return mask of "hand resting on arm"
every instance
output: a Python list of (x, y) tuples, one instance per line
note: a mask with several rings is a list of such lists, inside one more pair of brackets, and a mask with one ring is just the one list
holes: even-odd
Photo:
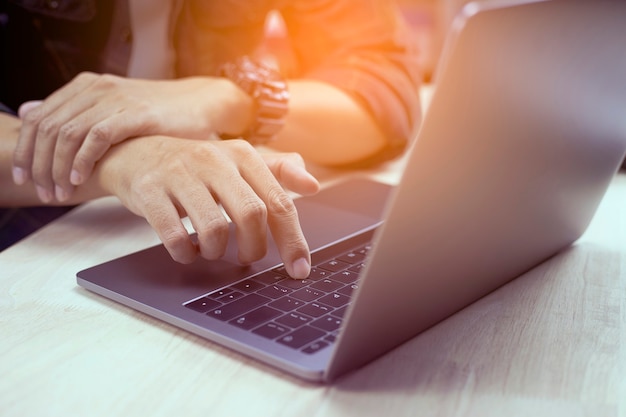
[[(261, 154), (244, 140), (214, 141), (201, 141), (163, 136), (147, 136), (125, 141), (112, 147), (95, 167), (93, 174), (85, 183), (77, 187), (72, 197), (65, 203), (77, 203), (106, 195), (115, 195), (131, 211), (145, 218), (154, 229), (173, 258), (179, 262), (188, 263), (201, 256), (207, 259), (216, 259), (223, 255), (228, 237), (226, 220), (221, 209), (220, 204), (236, 226), (240, 261), (245, 264), (262, 258), (266, 254), (267, 228), (271, 232), (289, 274), (295, 278), (306, 278), (310, 269), (310, 253), (298, 221), (297, 213), (292, 200), (282, 186), (300, 194), (316, 193), (320, 184), (306, 171), (302, 158), (297, 154)], [(11, 155), (16, 145), (20, 124), (19, 119), (0, 113), (0, 205), (6, 206), (35, 205), (40, 203), (33, 182), (18, 187), (13, 183), (11, 172)], [(198, 234), (198, 243), (193, 242), (180, 220), (187, 215)]]

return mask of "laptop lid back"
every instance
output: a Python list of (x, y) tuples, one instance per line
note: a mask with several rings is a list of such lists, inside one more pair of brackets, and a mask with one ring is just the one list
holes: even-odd
[(626, 33), (626, 3), (617, 1), (563, 1), (515, 3), (498, 1), (496, 9), (485, 3), (468, 5), (454, 25), (437, 79), (436, 90), (400, 183), (394, 193), (357, 294), (349, 310), (326, 378), (330, 379), (366, 363), (535, 266), (576, 240), (586, 229), (626, 150)]

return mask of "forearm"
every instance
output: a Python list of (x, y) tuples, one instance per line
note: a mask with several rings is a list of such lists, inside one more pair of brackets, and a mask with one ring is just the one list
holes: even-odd
[[(290, 96), (289, 109), (284, 127), (275, 140), (270, 143), (271, 147), (280, 151), (300, 153), (307, 161), (322, 165), (333, 166), (350, 164), (367, 158), (379, 152), (386, 145), (386, 139), (372, 116), (352, 97), (340, 89), (328, 83), (311, 80), (293, 80), (288, 83)], [(246, 95), (239, 95), (235, 107), (238, 110), (230, 112), (228, 116), (219, 122), (230, 125), (231, 133), (239, 134), (245, 131), (254, 116), (253, 102)]]
[(300, 153), (307, 160), (318, 164), (332, 166), (350, 164), (367, 158), (379, 152), (386, 145), (386, 138), (372, 116), (355, 100), (339, 88), (323, 82), (303, 80), (289, 82), (290, 98), (289, 110), (285, 127), (271, 145), (275, 149)]

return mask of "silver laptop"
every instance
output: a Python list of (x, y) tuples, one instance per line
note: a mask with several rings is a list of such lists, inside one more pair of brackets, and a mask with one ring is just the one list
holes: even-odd
[(579, 0), (515, 3), (501, 1), (468, 5), (454, 24), (436, 80), (434, 96), (410, 153), (399, 185), (393, 188), (367, 180), (348, 181), (296, 202), (315, 266), (310, 277), (300, 282), (287, 277), (274, 247), (262, 261), (246, 268), (238, 265), (234, 247), (219, 261), (180, 265), (171, 260), (163, 246), (157, 246), (78, 272), (78, 285), (306, 380), (330, 381), (371, 361), (528, 270), (574, 242), (586, 228), (624, 156), (626, 140), (626, 1)]

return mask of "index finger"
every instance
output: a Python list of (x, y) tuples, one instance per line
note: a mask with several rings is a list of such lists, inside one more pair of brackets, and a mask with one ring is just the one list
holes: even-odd
[(268, 208), (268, 224), (289, 275), (294, 278), (303, 279), (309, 276), (311, 268), (311, 258), (309, 248), (301, 228), (296, 208), (292, 199), (281, 189), (281, 193), (273, 197), (269, 197), (266, 203)]
[(310, 273), (311, 258), (309, 248), (300, 225), (297, 210), (292, 198), (288, 195), (268, 169), (261, 158), (254, 158), (254, 163), (241, 164), (241, 175), (252, 187), (267, 207), (267, 222), (287, 271), (291, 277), (301, 279), (307, 278)]

